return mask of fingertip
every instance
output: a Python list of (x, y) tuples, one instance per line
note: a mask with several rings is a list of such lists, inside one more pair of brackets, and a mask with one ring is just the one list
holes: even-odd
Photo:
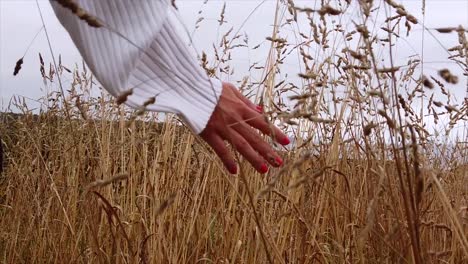
[(258, 104), (255, 108), (258, 113), (263, 113), (263, 106), (259, 105)]
[(266, 158), (266, 159), (271, 166), (276, 167), (281, 167), (283, 164), (283, 159), (280, 157), (276, 155), (268, 155)]
[(267, 173), (268, 171), (268, 167), (264, 162), (260, 167), (258, 171), (263, 174)]
[(227, 170), (228, 168), (229, 173), (233, 174), (237, 174), (238, 171), (237, 166), (234, 162), (233, 164), (228, 165)]
[(275, 166), (279, 167), (283, 165), (283, 161), (280, 157), (276, 157), (275, 160)]
[(287, 145), (290, 144), (290, 139), (286, 136), (284, 137), (283, 138), (279, 140), (279, 143), (283, 145)]

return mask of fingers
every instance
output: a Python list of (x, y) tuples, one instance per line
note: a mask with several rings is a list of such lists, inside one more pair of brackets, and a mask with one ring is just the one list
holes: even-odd
[(209, 134), (211, 135), (203, 136), (203, 137), (207, 143), (208, 143), (218, 156), (221, 160), (228, 171), (232, 174), (236, 174), (237, 172), (237, 166), (235, 161), (231, 154), (222, 138), (219, 135), (215, 134)]
[(230, 173), (237, 173), (237, 168), (235, 160), (224, 142), (226, 139), (259, 173), (266, 173), (268, 170), (267, 161), (274, 166), (281, 166), (283, 161), (273, 149), (254, 128), (258, 129), (263, 133), (270, 136), (283, 145), (289, 144), (289, 139), (280, 129), (270, 124), (261, 114), (263, 109), (254, 104), (240, 93), (234, 85), (227, 83), (223, 83), (223, 93), (204, 131), (200, 134), (203, 138), (212, 148), (219, 157)]
[(254, 104), (248, 99), (240, 93), (237, 88), (232, 85), (229, 85), (239, 99), (241, 99), (250, 109), (255, 111), (249, 111), (245, 114), (245, 118), (248, 124), (260, 130), (263, 134), (268, 135), (275, 139), (279, 143), (283, 145), (288, 145), (290, 142), (289, 138), (278, 128), (270, 123), (261, 115), (258, 113), (263, 113), (263, 106), (258, 106)]
[(283, 161), (280, 156), (276, 153), (268, 143), (264, 141), (260, 135), (245, 123), (241, 123), (233, 127), (238, 133), (246, 139), (254, 150), (263, 156), (264, 160), (268, 161), (272, 166), (278, 167), (282, 165)]
[(262, 173), (266, 173), (268, 171), (268, 167), (264, 160), (249, 143), (243, 136), (233, 129), (227, 129), (228, 133), (224, 132), (222, 136), (232, 144), (240, 154), (246, 158), (258, 172)]
[(278, 128), (272, 124), (267, 121), (264, 116), (254, 111), (245, 111), (247, 112), (243, 115), (247, 123), (253, 127), (254, 127), (260, 130), (263, 134), (268, 135), (278, 142), (279, 143), (283, 145), (288, 145), (290, 142), (289, 138)]

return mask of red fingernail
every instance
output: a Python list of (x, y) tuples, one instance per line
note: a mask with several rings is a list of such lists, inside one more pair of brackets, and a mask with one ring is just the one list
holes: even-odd
[(237, 166), (235, 165), (231, 165), (229, 168), (229, 172), (232, 174), (237, 174)]
[(258, 105), (257, 104), (256, 109), (259, 113), (263, 113), (263, 106)]
[(279, 142), (283, 145), (287, 145), (290, 144), (290, 141), (288, 137), (286, 137), (284, 138)]
[(268, 172), (268, 166), (266, 164), (262, 164), (259, 170), (259, 172), (263, 174), (267, 172)]
[(277, 157), (276, 159), (275, 157), (276, 164), (277, 166), (281, 166), (283, 164), (283, 160), (281, 158)]

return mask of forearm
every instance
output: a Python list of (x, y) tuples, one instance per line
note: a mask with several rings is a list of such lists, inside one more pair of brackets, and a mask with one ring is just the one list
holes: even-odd
[[(131, 90), (131, 95), (127, 97), (125, 103), (135, 108), (139, 108), (145, 104), (148, 110), (177, 113), (183, 117), (195, 133), (200, 133), (206, 125), (217, 103), (221, 90), (221, 83), (216, 80), (209, 79), (175, 29), (173, 24), (168, 17), (169, 4), (165, 1), (91, 0), (76, 1), (82, 8), (103, 22), (104, 28), (92, 28), (66, 9), (52, 1), (52, 5), (59, 19), (69, 33), (84, 59), (102, 85), (113, 95), (117, 97)], [(155, 103), (148, 104), (153, 98)]]

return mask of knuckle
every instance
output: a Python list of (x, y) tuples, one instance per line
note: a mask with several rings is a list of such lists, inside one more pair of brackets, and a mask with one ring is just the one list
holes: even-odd
[(268, 145), (256, 132), (253, 136), (252, 134), (251, 137), (252, 147), (258, 150), (262, 150), (265, 149), (266, 145)]
[(237, 145), (237, 150), (241, 152), (246, 152), (250, 151), (251, 147), (248, 142), (244, 139), (239, 139), (236, 145)]
[(222, 147), (224, 148), (220, 148), (218, 151), (218, 156), (219, 156), (224, 159), (228, 159), (230, 155), (228, 150), (226, 149), (228, 148)]
[(262, 141), (259, 145), (257, 149), (258, 149), (260, 153), (265, 154), (275, 154), (275, 150), (274, 152), (273, 150), (269, 144), (264, 141)]

